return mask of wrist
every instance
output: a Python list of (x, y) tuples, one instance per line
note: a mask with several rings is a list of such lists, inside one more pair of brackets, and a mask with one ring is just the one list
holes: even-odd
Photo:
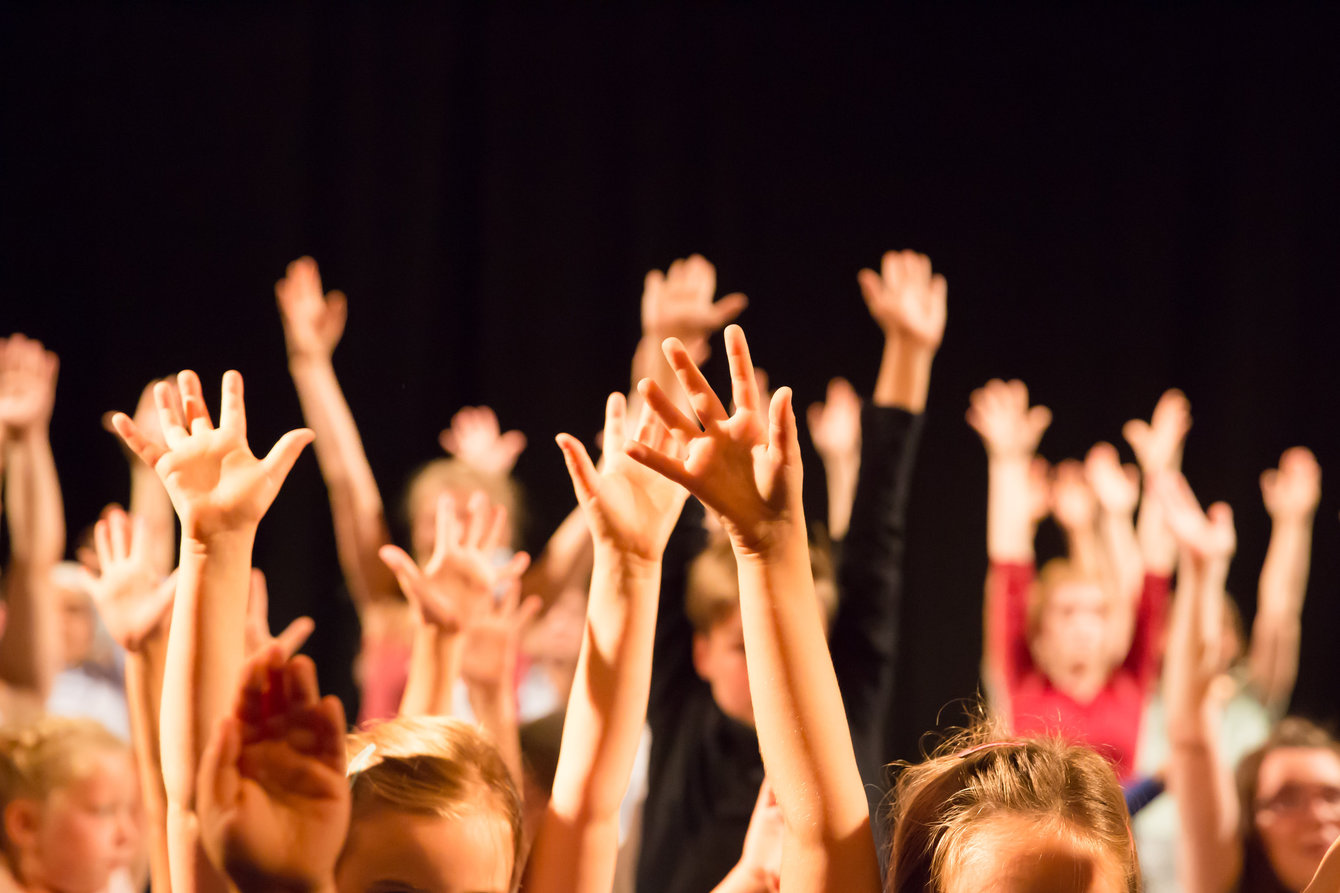
[(652, 557), (635, 553), (607, 542), (596, 541), (593, 558), (595, 571), (608, 573), (613, 572), (625, 577), (660, 581), (663, 564), (660, 556)]
[(331, 365), (333, 353), (323, 352), (319, 350), (290, 347), (288, 351), (288, 361), (291, 373), (298, 374), (309, 369), (322, 368)]
[(253, 523), (223, 530), (202, 530), (183, 519), (182, 530), (182, 546), (181, 550), (183, 563), (192, 558), (225, 558), (243, 554), (248, 568), (250, 567), (251, 553), (258, 525)]

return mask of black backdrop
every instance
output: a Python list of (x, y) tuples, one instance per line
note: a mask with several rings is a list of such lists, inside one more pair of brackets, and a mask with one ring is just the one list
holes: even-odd
[[(1334, 718), (1340, 614), (1336, 480), (1340, 473), (1334, 276), (1339, 225), (1336, 15), (1303, 7), (1211, 10), (1188, 6), (1046, 14), (979, 8), (806, 12), (740, 4), (649, 10), (341, 5), (133, 6), (117, 9), (5, 5), (0, 24), (0, 328), (44, 339), (64, 361), (53, 435), (73, 533), (125, 492), (125, 464), (97, 414), (131, 406), (148, 377), (191, 365), (212, 388), (228, 366), (247, 376), (253, 445), (260, 450), (299, 421), (270, 286), (291, 257), (310, 252), (351, 300), (350, 325), (335, 359), (389, 505), (457, 406), (485, 402), (532, 438), (518, 471), (531, 492), (532, 544), (573, 504), (552, 434), (596, 431), (605, 392), (625, 384), (643, 272), (696, 250), (717, 262), (723, 290), (745, 290), (753, 301), (743, 320), (758, 361), (808, 403), (836, 373), (870, 387), (880, 338), (864, 311), (853, 275), (891, 246), (926, 251), (950, 279), (950, 325), (936, 368), (913, 506), (895, 755), (907, 756), (946, 702), (975, 692), (984, 543), (984, 456), (962, 417), (969, 391), (991, 376), (1022, 376), (1057, 416), (1042, 449), (1053, 461), (1110, 438), (1173, 384), (1189, 392), (1195, 420), (1185, 467), (1203, 499), (1226, 498), (1237, 508), (1241, 547), (1230, 584), (1250, 616), (1268, 530), (1255, 476), (1295, 442), (1314, 447), (1326, 472), (1295, 708)], [(258, 550), (279, 619), (312, 611), (321, 625), (312, 649), (333, 688), (352, 649), (352, 614), (340, 600), (327, 511), (314, 460), (304, 457), (263, 527)], [(810, 505), (824, 505), (817, 463), (810, 463)]]

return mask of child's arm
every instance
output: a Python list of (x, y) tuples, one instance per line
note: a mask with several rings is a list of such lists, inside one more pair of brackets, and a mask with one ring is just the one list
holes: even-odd
[(1241, 869), (1242, 847), (1239, 830), (1239, 806), (1231, 772), (1218, 741), (1218, 711), (1210, 689), (1219, 671), (1220, 640), (1223, 628), (1224, 584), (1236, 542), (1231, 510), (1223, 503), (1214, 503), (1204, 515), (1181, 474), (1163, 474), (1151, 488), (1182, 555), (1178, 594), (1175, 600), (1165, 666), (1168, 726), (1171, 751), (1168, 767), (1168, 786), (1179, 803), (1179, 876), (1187, 893), (1225, 893), (1233, 888)]
[(410, 605), (416, 623), (409, 677), (400, 710), (401, 715), (448, 715), (451, 711), (452, 694), (459, 671), (462, 629), (491, 604), (498, 585), (514, 583), (530, 562), (527, 553), (516, 553), (503, 568), (493, 565), (493, 555), (506, 525), (506, 509), (490, 505), (484, 493), (478, 491), (467, 500), (463, 517), (458, 517), (456, 497), (449, 493), (440, 495), (436, 507), (434, 551), (421, 568), (402, 548), (385, 544), (378, 554), (394, 575)]
[(765, 777), (746, 833), (741, 859), (711, 893), (777, 893), (780, 888), (780, 876), (785, 829), (781, 812), (769, 783)]
[(314, 663), (302, 655), (287, 660), (277, 644), (252, 657), (247, 663), (233, 710), (219, 720), (203, 756), (199, 773), (199, 812), (202, 843), (213, 866), (239, 893), (335, 893), (334, 872), (350, 821), (350, 794), (345, 772), (345, 719), (341, 703), (333, 696), (320, 697)]
[(166, 385), (154, 389), (166, 445), (160, 446), (144, 438), (130, 418), (119, 412), (111, 421), (127, 445), (159, 474), (182, 524), (182, 545), (166, 660), (160, 724), (160, 751), (168, 807), (173, 889), (189, 893), (202, 878), (195, 877), (195, 780), (200, 754), (217, 721), (228, 712), (234, 684), (243, 665), (244, 630), (252, 548), (258, 524), (313, 432), (303, 429), (287, 432), (263, 459), (257, 459), (248, 448), (242, 378), (236, 371), (225, 372), (218, 428), (212, 425), (196, 373), (185, 371), (178, 376), (179, 403), (174, 403)]
[(1083, 466), (1077, 460), (1067, 459), (1056, 464), (1050, 491), (1051, 514), (1065, 536), (1069, 561), (1082, 573), (1099, 578), (1105, 570), (1097, 526), (1098, 506), (1095, 495), (1085, 477)]
[(1320, 469), (1313, 454), (1304, 447), (1294, 447), (1282, 455), (1278, 469), (1262, 473), (1261, 484), (1264, 501), (1272, 523), (1271, 537), (1259, 580), (1257, 613), (1253, 625), (1249, 655), (1249, 679), (1253, 689), (1274, 716), (1282, 716), (1287, 709), (1297, 674), (1301, 614), (1309, 576), (1313, 522), (1320, 495)]
[(175, 590), (175, 579), (161, 577), (154, 566), (153, 543), (148, 524), (113, 505), (107, 508), (93, 532), (100, 574), (84, 573), (85, 584), (111, 637), (126, 651), (125, 684), (134, 749), (149, 838), (151, 887), (154, 893), (166, 893), (170, 890), (167, 837), (167, 804), (159, 752), (158, 721), (170, 614)]
[[(652, 643), (664, 548), (688, 494), (681, 488), (634, 462), (626, 451), (625, 398), (616, 392), (607, 399), (603, 469), (598, 471), (580, 442), (566, 433), (557, 438), (595, 543), (595, 562), (585, 630), (574, 684), (570, 693), (552, 796), (528, 867), (528, 891), (608, 891), (613, 880), (618, 848), (618, 812), (630, 775), (645, 718), (650, 683)], [(649, 411), (644, 413), (636, 437), (675, 453), (675, 442)]]
[(55, 595), (51, 585), (50, 572), (65, 552), (65, 528), (61, 493), (49, 438), (49, 426), (54, 404), (58, 360), (39, 343), (17, 334), (0, 341), (0, 449), (4, 450), (4, 498), (11, 552), (3, 579), (7, 608), (3, 637), (0, 641), (0, 678), (15, 688), (30, 693), (37, 702), (44, 704), (59, 668)]
[(315, 435), (314, 450), (329, 495), (338, 555), (350, 596), (358, 608), (378, 599), (397, 599), (395, 581), (378, 557), (378, 549), (390, 541), (381, 497), (351, 412), (332, 367), (332, 354), (343, 332), (347, 316), (347, 298), (337, 290), (324, 295), (316, 263), (308, 256), (289, 263), (285, 277), (276, 283), (275, 291), (283, 324), (290, 369), (305, 420)]
[(801, 497), (802, 470), (790, 389), (778, 389), (767, 412), (763, 408), (743, 332), (736, 325), (725, 330), (736, 412), (729, 416), (681, 343), (669, 339), (665, 351), (703, 428), (683, 415), (653, 382), (644, 386), (644, 397), (685, 449), (683, 459), (648, 445), (632, 444), (629, 455), (687, 488), (720, 517), (736, 553), (751, 692), (761, 752), (786, 825), (782, 875), (789, 889), (876, 891), (881, 888), (867, 805), (814, 590)]
[[(126, 449), (130, 472), (130, 493), (128, 511), (142, 528), (148, 543), (147, 552), (152, 568), (161, 576), (166, 576), (174, 568), (176, 559), (175, 516), (170, 499), (154, 471), (135, 455)], [(163, 446), (163, 436), (158, 423), (157, 410), (154, 399), (154, 390), (160, 380), (175, 392), (175, 380), (170, 378), (152, 380), (142, 390), (132, 418), (145, 438)], [(115, 429), (111, 426), (112, 411), (103, 415), (103, 424), (106, 430), (115, 435)]]
[(1029, 407), (1027, 388), (1019, 381), (1006, 382), (996, 379), (972, 393), (967, 420), (983, 440), (988, 459), (987, 546), (989, 568), (986, 591), (983, 675), (996, 705), (1004, 707), (1017, 665), (1026, 653), (1026, 624), (1022, 604), (1034, 561), (1033, 541), (1037, 523), (1035, 454), (1038, 442), (1050, 423), (1052, 413), (1044, 406)]
[(871, 315), (886, 333), (884, 352), (874, 390), (875, 405), (898, 406), (916, 415), (924, 411), (930, 380), (931, 365), (943, 337), (947, 316), (947, 282), (942, 274), (932, 274), (930, 258), (912, 251), (889, 251), (882, 257), (881, 274), (865, 268), (858, 273), (858, 280)]
[(1097, 526), (1102, 557), (1102, 574), (1114, 590), (1115, 609), (1109, 613), (1109, 652), (1119, 663), (1130, 650), (1135, 631), (1144, 574), (1144, 566), (1133, 520), (1140, 490), (1138, 468), (1121, 464), (1115, 447), (1107, 443), (1097, 443), (1087, 454), (1084, 467), (1086, 477), (1097, 499), (1099, 509)]
[(807, 412), (807, 425), (812, 441), (824, 467), (828, 498), (828, 532), (833, 540), (840, 541), (845, 537), (850, 523), (861, 465), (861, 403), (856, 391), (845, 378), (830, 379), (825, 401), (811, 404)]
[(1144, 492), (1140, 505), (1136, 530), (1145, 574), (1171, 578), (1177, 558), (1177, 543), (1168, 529), (1161, 501), (1152, 497), (1151, 488), (1159, 476), (1171, 473), (1180, 473), (1185, 439), (1191, 423), (1188, 400), (1180, 391), (1174, 389), (1163, 393), (1148, 423), (1139, 419), (1128, 421), (1123, 427), (1123, 435), (1134, 451), (1143, 478)]

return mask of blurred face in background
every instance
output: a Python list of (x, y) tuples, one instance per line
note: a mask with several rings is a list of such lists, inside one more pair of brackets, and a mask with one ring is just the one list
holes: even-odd
[(1045, 596), (1030, 647), (1037, 665), (1058, 689), (1081, 701), (1091, 700), (1105, 683), (1113, 665), (1112, 656), (1108, 652), (1111, 601), (1100, 584), (1084, 581), (1067, 581), (1055, 585)]
[(1328, 748), (1304, 747), (1277, 747), (1265, 755), (1258, 774), (1254, 821), (1267, 858), (1280, 881), (1290, 890), (1301, 890), (1308, 885), (1328, 847), (1340, 836), (1340, 756)]

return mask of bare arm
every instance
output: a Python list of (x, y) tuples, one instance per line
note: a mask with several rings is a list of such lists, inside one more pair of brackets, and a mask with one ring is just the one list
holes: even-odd
[(333, 369), (331, 356), (342, 334), (347, 316), (347, 302), (342, 292), (323, 293), (316, 263), (306, 256), (293, 262), (275, 286), (289, 357), (289, 365), (307, 426), (315, 433), (314, 450), (329, 495), (338, 555), (351, 596), (358, 607), (378, 598), (397, 598), (394, 579), (378, 556), (378, 550), (390, 541), (381, 497), (353, 417)]
[(1104, 577), (1114, 593), (1116, 609), (1109, 613), (1108, 649), (1115, 664), (1121, 662), (1130, 650), (1135, 632), (1138, 607), (1142, 592), (1144, 565), (1133, 519), (1140, 490), (1138, 469), (1133, 466), (1122, 466), (1114, 446), (1100, 442), (1090, 450), (1085, 461), (1085, 473), (1098, 502), (1098, 529)]
[(62, 498), (48, 434), (55, 394), (57, 359), (37, 342), (18, 334), (0, 342), (0, 447), (4, 452), (4, 496), (11, 552), (4, 579), (7, 604), (6, 623), (0, 646), (0, 679), (45, 701), (59, 667), (55, 595), (51, 582), (51, 570), (65, 552), (65, 531)]
[(1218, 740), (1218, 709), (1210, 693), (1217, 672), (1225, 582), (1235, 542), (1231, 510), (1223, 502), (1211, 506), (1208, 515), (1203, 514), (1181, 475), (1163, 475), (1155, 485), (1156, 495), (1175, 535), (1183, 558), (1169, 641), (1165, 677), (1169, 737), (1172, 746), (1168, 769), (1168, 784), (1179, 804), (1179, 876), (1184, 889), (1192, 893), (1225, 893), (1235, 887), (1241, 870), (1242, 846), (1239, 831), (1239, 807), (1231, 773)]
[(1144, 489), (1137, 520), (1136, 532), (1145, 572), (1171, 578), (1177, 559), (1177, 544), (1168, 527), (1163, 503), (1152, 495), (1151, 487), (1161, 474), (1180, 473), (1184, 443), (1191, 424), (1188, 400), (1176, 389), (1164, 392), (1157, 404), (1149, 422), (1138, 419), (1127, 422), (1123, 427), (1123, 435), (1135, 453), (1143, 479)]
[(1077, 460), (1068, 459), (1056, 464), (1050, 491), (1051, 513), (1066, 538), (1069, 560), (1080, 572), (1099, 580), (1106, 570), (1098, 528), (1098, 506), (1095, 495), (1085, 477), (1083, 467)]
[(1261, 479), (1263, 497), (1272, 522), (1272, 531), (1259, 582), (1257, 615), (1253, 624), (1249, 654), (1250, 685), (1275, 717), (1282, 716), (1287, 709), (1297, 674), (1301, 615), (1309, 576), (1314, 515), (1320, 496), (1320, 470), (1312, 453), (1302, 446), (1283, 453), (1278, 470), (1266, 470)]
[(173, 402), (169, 389), (161, 385), (154, 389), (166, 446), (161, 447), (144, 438), (130, 418), (118, 412), (112, 423), (129, 447), (153, 468), (165, 485), (182, 524), (182, 545), (166, 659), (160, 719), (160, 753), (166, 797), (173, 888), (192, 892), (199, 885), (217, 886), (220, 879), (203, 869), (194, 814), (196, 772), (204, 745), (219, 720), (228, 714), (244, 657), (244, 639), (252, 548), (258, 524), (312, 433), (304, 428), (286, 433), (262, 461), (253, 456), (247, 444), (241, 376), (235, 372), (225, 373), (218, 429), (210, 422), (199, 380), (192, 371), (178, 375), (179, 404)]
[(933, 274), (930, 258), (913, 251), (889, 251), (883, 256), (880, 274), (865, 268), (858, 273), (858, 281), (870, 313), (885, 333), (885, 345), (873, 393), (873, 402), (880, 406), (895, 406), (917, 415), (924, 411), (930, 383), (931, 365), (943, 337), (947, 316), (947, 282), (942, 274)]
[(553, 792), (532, 856), (527, 891), (608, 891), (614, 878), (618, 849), (618, 813), (629, 779), (645, 719), (649, 695), (654, 631), (664, 549), (686, 498), (685, 490), (630, 460), (624, 445), (628, 432), (661, 448), (674, 449), (670, 435), (648, 411), (635, 432), (625, 430), (626, 399), (615, 393), (607, 400), (603, 469), (598, 471), (580, 442), (567, 434), (558, 438), (581, 507), (595, 539), (595, 565), (575, 683), (570, 692)]
[(878, 891), (880, 886), (867, 805), (813, 586), (801, 496), (801, 471), (795, 418), (789, 388), (777, 390), (767, 411), (763, 407), (745, 339), (738, 326), (725, 330), (736, 412), (729, 416), (683, 347), (671, 338), (665, 351), (704, 430), (684, 416), (654, 384), (644, 388), (644, 396), (666, 426), (688, 445), (683, 460), (644, 445), (632, 448), (630, 455), (685, 487), (720, 517), (736, 553), (751, 692), (761, 753), (786, 825), (781, 878), (789, 890)]

